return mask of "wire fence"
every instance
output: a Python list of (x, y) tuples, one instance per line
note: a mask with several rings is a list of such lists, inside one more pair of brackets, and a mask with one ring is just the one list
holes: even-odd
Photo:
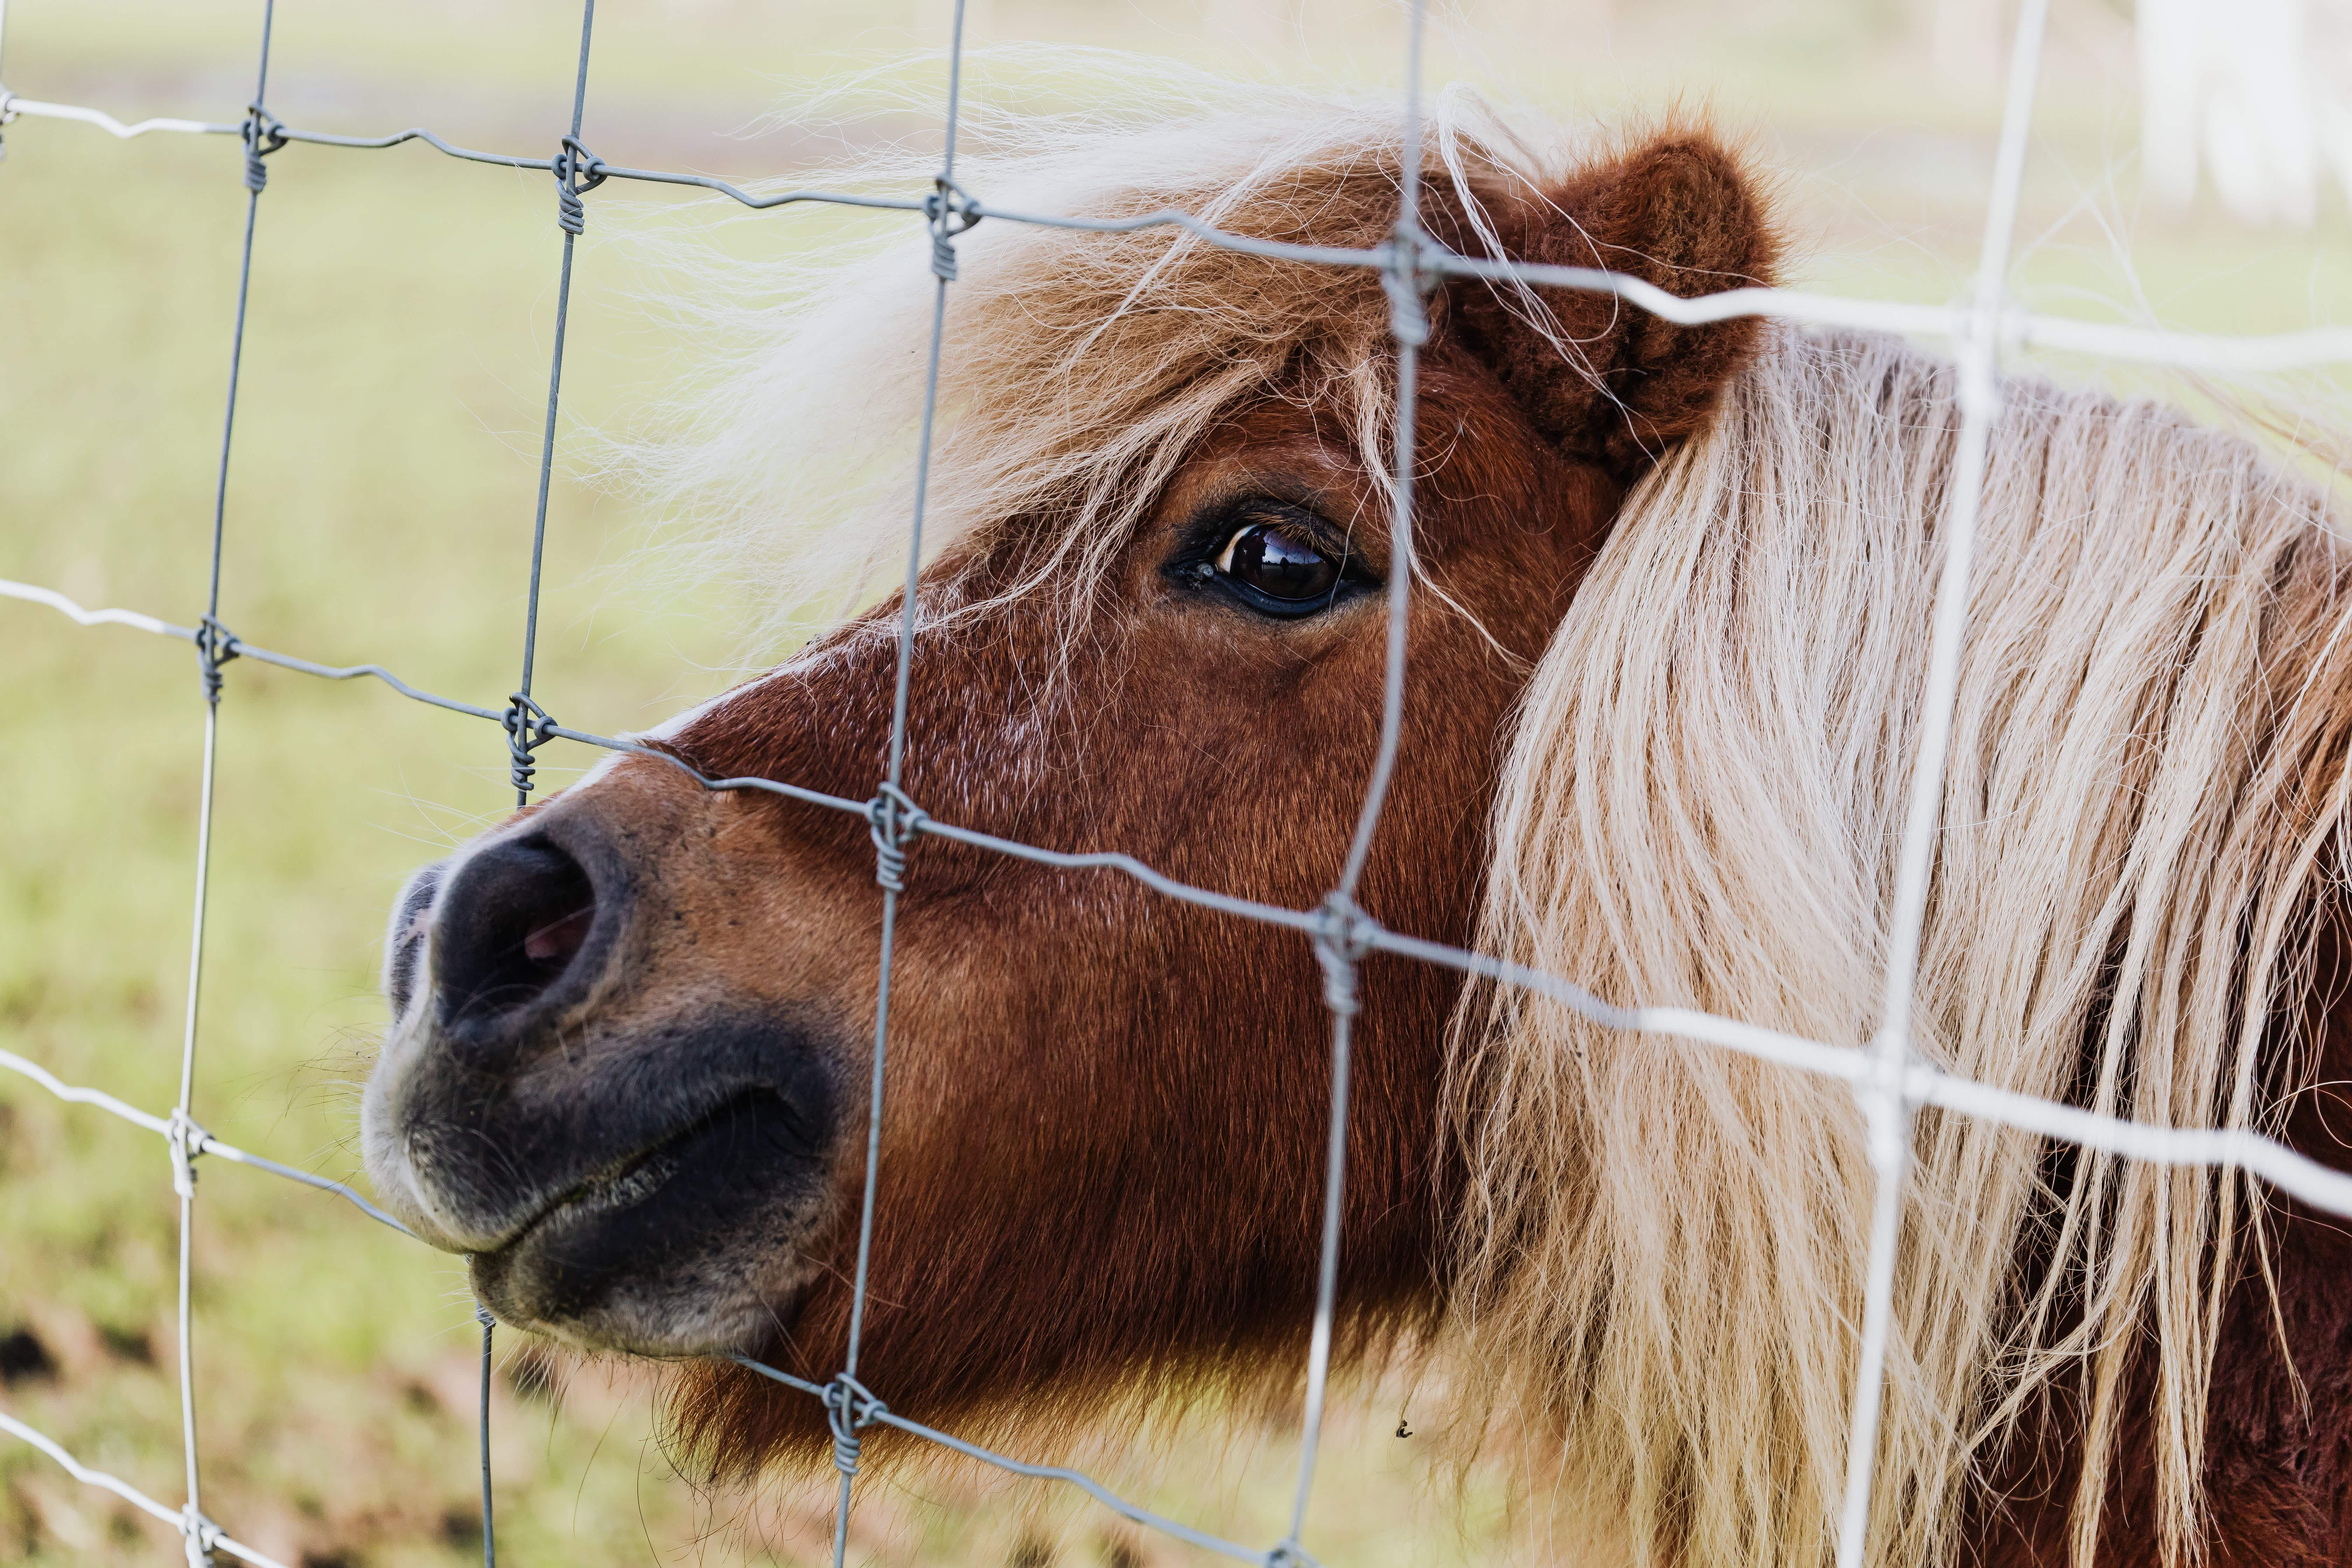
[[(241, 121), (119, 120), (88, 107), (0, 96), (0, 130), (21, 116), (81, 121), (122, 138), (170, 132), (240, 138), (248, 195), (213, 519), (206, 611), (193, 628), (126, 609), (87, 609), (54, 590), (0, 579), (0, 596), (47, 605), (88, 626), (120, 626), (194, 644), (206, 710), (179, 1095), (168, 1116), (150, 1113), (0, 1049), (0, 1067), (163, 1138), (179, 1205), (177, 1333), (185, 1500), (177, 1509), (81, 1462), (46, 1435), (0, 1411), (0, 1427), (41, 1449), (71, 1474), (177, 1529), (192, 1568), (222, 1552), (261, 1568), (284, 1566), (227, 1534), (203, 1511), (189, 1310), (191, 1228), (198, 1159), (213, 1156), (334, 1194), (380, 1223), (406, 1229), (349, 1186), (223, 1143), (192, 1118), (223, 667), (241, 658), (335, 681), (373, 677), (405, 697), (499, 724), (519, 806), (530, 800), (537, 749), (554, 739), (659, 759), (710, 790), (764, 791), (866, 818), (876, 847), (881, 931), (858, 1243), (846, 1353), (839, 1373), (821, 1384), (739, 1355), (740, 1365), (823, 1404), (839, 1473), (832, 1554), (844, 1563), (863, 1431), (882, 1425), (1014, 1475), (1070, 1484), (1121, 1517), (1205, 1551), (1271, 1568), (1314, 1563), (1303, 1541), (1328, 1387), (1358, 964), (1371, 952), (1391, 953), (1546, 996), (1609, 1028), (1695, 1041), (1849, 1084), (1864, 1118), (1875, 1184), (1836, 1563), (1863, 1568), (1913, 1112), (1927, 1104), (2143, 1162), (2238, 1167), (2321, 1210), (2352, 1217), (2352, 1178), (2252, 1131), (2146, 1125), (1948, 1074), (1912, 1056), (1908, 1031), (1958, 677), (1978, 511), (2005, 353), (2036, 347), (2213, 372), (2270, 372), (2352, 362), (2352, 330), (2329, 328), (2257, 337), (2179, 333), (2026, 313), (2004, 293), (2044, 35), (2048, 0), (2025, 0), (2018, 26), (1974, 291), (1958, 307), (1868, 301), (1781, 289), (1743, 288), (1687, 300), (1615, 272), (1468, 258), (1444, 249), (1420, 225), (1423, 0), (1408, 12), (1400, 212), (1390, 242), (1366, 250), (1276, 243), (1228, 232), (1174, 209), (1118, 220), (998, 209), (956, 182), (965, 17), (954, 11), (940, 165), (929, 193), (880, 196), (803, 189), (759, 195), (713, 177), (607, 164), (582, 142), (595, 1), (584, 0), (569, 126), (550, 158), (529, 158), (457, 147), (422, 126), (368, 139), (288, 127), (267, 109), (274, 0), (265, 0), (254, 97)], [(1921, 716), (1921, 739), (1900, 844), (1879, 1034), (1858, 1049), (1678, 1007), (1612, 1005), (1565, 977), (1383, 928), (1354, 901), (1393, 773), (1402, 723), (1411, 589), (1416, 377), (1429, 290), (1454, 276), (1605, 292), (1681, 325), (1751, 316), (1939, 337), (1950, 342), (1960, 369), (1960, 425)], [(932, 818), (902, 790), (918, 584), (947, 294), (957, 275), (955, 238), (982, 219), (1100, 234), (1172, 226), (1223, 248), (1274, 259), (1377, 271), (1389, 296), (1395, 359), (1393, 563), (1386, 593), (1386, 672), (1379, 746), (1344, 865), (1328, 898), (1309, 910), (1269, 905), (1178, 881), (1118, 851), (1064, 854)], [(1301, 934), (1321, 963), (1330, 1030), (1330, 1088), (1316, 1304), (1306, 1368), (1301, 1456), (1287, 1531), (1265, 1547), (1224, 1539), (1143, 1508), (1078, 1470), (1005, 1456), (896, 1413), (858, 1378), (885, 1110), (894, 940), (908, 842), (928, 836), (1054, 868), (1118, 872), (1166, 897)], [(709, 778), (659, 750), (561, 724), (532, 693), (538, 610), (575, 242), (584, 228), (587, 195), (612, 179), (704, 187), (756, 210), (816, 203), (918, 214), (931, 238), (934, 294), (886, 777), (864, 802), (766, 777)], [(382, 151), (414, 140), (452, 157), (550, 174), (563, 242), (517, 689), (498, 708), (415, 689), (381, 665), (328, 666), (246, 642), (218, 619), (226, 500), (256, 227), (271, 156), (294, 144)], [(496, 1564), (488, 1430), (495, 1320), (480, 1309), (482, 1552)]]

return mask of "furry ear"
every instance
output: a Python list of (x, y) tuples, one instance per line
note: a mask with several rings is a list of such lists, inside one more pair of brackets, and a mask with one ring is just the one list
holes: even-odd
[[(1538, 287), (1532, 300), (1513, 283), (1461, 278), (1447, 289), (1446, 329), (1495, 372), (1540, 432), (1567, 456), (1596, 464), (1628, 482), (1704, 424), (1723, 384), (1759, 342), (1764, 324), (1754, 317), (1696, 327), (1679, 327), (1608, 294)], [(1428, 225), (1433, 236), (1461, 253), (1523, 261), (1606, 269), (1629, 274), (1685, 297), (1772, 281), (1780, 248), (1752, 178), (1722, 145), (1701, 132), (1664, 133), (1547, 188), (1498, 180), (1477, 192), (1490, 239), (1458, 205), (1433, 211)]]

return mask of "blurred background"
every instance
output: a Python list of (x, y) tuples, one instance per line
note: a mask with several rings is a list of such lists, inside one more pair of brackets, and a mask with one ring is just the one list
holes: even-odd
[[(559, 242), (547, 179), (405, 149), (363, 153), (297, 146), (274, 155), (260, 224), (226, 534), (223, 618), (253, 642), (332, 662), (380, 660), (421, 686), (498, 706), (515, 675)], [(87, 125), (26, 119), (7, 127), (0, 176), (0, 574), (191, 624), (200, 613), (245, 191), (235, 140), (155, 135), (123, 143)], [(2010, 19), (2000, 5), (1948, 0), (1482, 0), (1442, 16), (1430, 70), (1571, 115), (1705, 108), (1779, 171), (1800, 286), (1942, 302), (1964, 291), (1978, 247)], [(508, 812), (503, 737), (478, 721), (247, 663), (228, 670), (196, 1116), (224, 1139), (334, 1176), (354, 1176), (356, 1091), (381, 1023), (373, 975), (383, 913), (406, 870)], [(203, 1167), (195, 1263), (196, 1361), (208, 1512), (245, 1541), (304, 1568), (452, 1563), (477, 1558), (475, 1329), (461, 1268), (316, 1194), (215, 1162)], [(0, 600), (0, 1045), (151, 1109), (175, 1089), (203, 709), (187, 647)], [(2352, 319), (2352, 233), (2325, 161), (2277, 189), (2142, 167), (2141, 47), (2130, 10), (2098, 0), (2056, 0), (2027, 187), (2017, 290), (2034, 308), (2189, 328), (2257, 332)], [(0, 1076), (0, 1405), (161, 1499), (180, 1496), (173, 1310), (174, 1208), (161, 1141)], [(634, 225), (727, 218), (706, 200), (610, 186), (592, 197), (573, 302), (562, 468), (551, 510), (538, 691), (566, 722), (608, 733), (644, 726), (730, 683), (740, 665), (735, 591), (643, 569), (662, 521), (577, 478), (582, 428), (625, 428), (677, 365), (622, 238)], [(948, 0), (606, 0), (600, 8), (584, 140), (610, 162), (739, 175), (783, 174), (878, 139), (936, 139), (892, 94), (853, 85), (802, 115), (815, 89), (898, 59), (890, 81), (940, 84)], [(829, 1486), (706, 1494), (667, 1457), (652, 1381), (629, 1366), (563, 1363), (504, 1336), (494, 1420), (501, 1560), (514, 1565), (802, 1563), (827, 1555)], [(288, 0), (278, 7), (269, 103), (289, 124), (365, 135), (423, 123), (462, 143), (545, 157), (567, 119), (579, 15), (569, 0)], [(1330, 1436), (1308, 1538), (1326, 1562), (1369, 1564), (1542, 1560), (1541, 1509), (1507, 1509), (1508, 1457), (1459, 1472), (1433, 1461), (1444, 1411), (1425, 1385), (1399, 1439), (1400, 1388), (1354, 1388)], [(10, 0), (0, 77), (16, 94), (114, 112), (234, 121), (250, 95), (259, 0)], [(1402, 11), (1363, 0), (971, 0), (975, 45), (1071, 44), (1143, 51), (1268, 79), (1383, 90), (1399, 80)], [(1042, 1489), (946, 1467), (863, 1482), (853, 1554), (871, 1562), (1141, 1564), (1190, 1561), (1188, 1551)], [(1148, 1437), (1071, 1432), (1064, 1450), (1154, 1507), (1244, 1541), (1279, 1535), (1296, 1443), (1280, 1421), (1214, 1410)], [(177, 1535), (0, 1438), (0, 1562), (103, 1563), (177, 1560)], [(726, 245), (787, 258), (839, 238), (846, 219), (803, 207), (728, 224)], [(543, 788), (593, 761), (558, 742), (541, 753)], [(2208, 127), (2199, 98), (2167, 111)]]

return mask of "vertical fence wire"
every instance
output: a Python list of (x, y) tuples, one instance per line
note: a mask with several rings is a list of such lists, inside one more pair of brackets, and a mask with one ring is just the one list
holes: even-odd
[[(533, 697), (536, 645), (553, 458), (559, 426), (562, 384), (577, 238), (585, 230), (582, 194), (602, 181), (601, 165), (581, 142), (594, 23), (594, 0), (583, 0), (569, 132), (562, 138), (551, 171), (556, 184), (558, 223), (563, 236), (528, 577), (520, 680), (503, 721), (509, 739), (509, 773), (518, 808), (527, 805), (533, 785), (535, 748), (545, 741), (553, 721)], [(496, 1568), (496, 1539), (491, 1443), (491, 1399), (494, 1379), (495, 1316), (478, 1301), (475, 1313), (480, 1329), (478, 1442), (480, 1485), (480, 1538), (484, 1568)]]
[(1429, 333), (1421, 294), (1429, 283), (1422, 264), (1426, 240), (1419, 221), (1423, 130), (1420, 101), (1425, 0), (1412, 0), (1407, 18), (1406, 99), (1400, 149), (1399, 214), (1381, 276), (1390, 305), (1390, 331), (1396, 346), (1393, 488), (1381, 723), (1375, 762), (1337, 889), (1338, 897), (1353, 900), (1389, 792), (1401, 740), (1413, 559), (1412, 525), (1418, 350)]
[[(1163, 214), (1133, 222), (1001, 214), (1004, 220), (1104, 230), (1169, 222), (1227, 248), (1380, 269), (1396, 354), (1391, 556), (1381, 729), (1375, 759), (1338, 884), (1315, 912), (1282, 910), (1178, 885), (1120, 854), (1062, 855), (931, 822), (904, 790), (911, 668), (949, 283), (956, 278), (955, 237), (989, 213), (955, 183), (965, 11), (954, 7), (941, 168), (922, 203), (806, 193), (757, 199), (707, 177), (608, 168), (581, 143), (594, 5), (584, 0), (570, 130), (549, 162), (467, 152), (420, 130), (373, 140), (289, 132), (265, 108), (275, 6), (266, 0), (255, 96), (241, 126), (152, 120), (128, 128), (92, 110), (26, 102), (23, 111), (86, 120), (127, 136), (155, 129), (243, 134), (248, 198), (212, 528), (207, 610), (193, 630), (124, 611), (84, 612), (48, 591), (0, 583), (9, 595), (56, 604), (87, 625), (118, 621), (194, 643), (207, 703), (180, 1094), (168, 1121), (68, 1085), (13, 1056), (0, 1064), (32, 1075), (66, 1098), (104, 1106), (167, 1138), (178, 1205), (179, 1383), (186, 1502), (176, 1514), (8, 1416), (0, 1422), (88, 1480), (178, 1526), (191, 1568), (220, 1550), (257, 1564), (270, 1561), (225, 1535), (202, 1514), (192, 1346), (194, 1160), (206, 1151), (356, 1198), (348, 1189), (216, 1142), (191, 1117), (210, 865), (222, 665), (243, 655), (334, 679), (374, 674), (409, 696), (504, 723), (519, 806), (529, 802), (534, 748), (555, 735), (629, 750), (640, 747), (560, 728), (532, 696), (538, 612), (575, 242), (585, 224), (581, 196), (610, 176), (709, 185), (755, 206), (804, 199), (921, 208), (929, 230), (934, 295), (885, 779), (864, 806), (768, 780), (697, 778), (708, 788), (768, 788), (865, 814), (876, 849), (882, 909), (865, 1173), (847, 1342), (842, 1371), (822, 1387), (746, 1360), (743, 1365), (824, 1401), (839, 1472), (833, 1560), (844, 1565), (861, 1430), (878, 1421), (1015, 1473), (1071, 1482), (1132, 1520), (1228, 1556), (1276, 1565), (1312, 1562), (1302, 1544), (1328, 1400), (1345, 1186), (1350, 1052), (1360, 960), (1377, 949), (1501, 977), (1517, 967), (1383, 931), (1355, 901), (1393, 776), (1402, 737), (1412, 580), (1418, 351), (1429, 332), (1423, 297), (1441, 275), (1501, 276), (1481, 261), (1446, 255), (1420, 228), (1423, 0), (1410, 5), (1397, 220), (1389, 244), (1369, 252), (1315, 251), (1221, 233), (1187, 214)], [(1321, 967), (1331, 1028), (1331, 1081), (1313, 1327), (1309, 1337), (1298, 1476), (1286, 1534), (1265, 1552), (1209, 1536), (1129, 1503), (1076, 1471), (1010, 1459), (893, 1414), (857, 1380), (876, 1222), (896, 928), (908, 841), (925, 830), (1049, 865), (1118, 867), (1163, 892), (1308, 932)], [(264, 158), (292, 140), (383, 148), (415, 137), (457, 156), (551, 172), (564, 237), (533, 530), (520, 682), (503, 713), (415, 690), (376, 666), (327, 667), (242, 645), (220, 622), (226, 504)], [(1893, 889), (1881, 1025), (1856, 1068), (1849, 1049), (1805, 1065), (1848, 1080), (1864, 1111), (1873, 1180), (1872, 1217), (1836, 1556), (1840, 1568), (1866, 1562), (1914, 1107), (1928, 1101), (2142, 1158), (2242, 1163), (2333, 1212), (2352, 1213), (2351, 1181), (2253, 1134), (2147, 1128), (1952, 1079), (1912, 1056), (1911, 1024), (1965, 635), (1976, 528), (2000, 398), (2002, 337), (2187, 364), (2250, 367), (2352, 358), (2326, 331), (2243, 345), (2057, 321), (2011, 321), (2004, 294), (2046, 22), (2047, 0), (2025, 0), (2015, 37), (1979, 268), (1969, 309), (1947, 313), (1959, 363), (1959, 407), (1916, 746)], [(1693, 321), (1747, 312), (1861, 323), (1866, 306), (1767, 289), (1740, 313), (1669, 299), (1632, 280), (1586, 268), (1504, 268), (1527, 282), (1608, 289), (1672, 320)], [(1612, 1009), (1561, 980), (1528, 971), (1510, 977), (1567, 999), (1610, 1025), (1703, 1038), (1793, 1064), (1830, 1047), (1790, 1040), (1765, 1050), (1752, 1027), (1669, 1009)], [(484, 1563), (496, 1568), (489, 1447), (495, 1318), (478, 1305), (481, 1339), (479, 1440)], [(16, 104), (0, 90), (0, 121)]]
[(193, 1344), (193, 1250), (196, 1174), (193, 1165), (203, 1139), (192, 1112), (205, 954), (215, 794), (222, 663), (235, 656), (234, 640), (225, 634), (220, 617), (226, 493), (239, 394), (259, 199), (266, 184), (268, 76), (274, 29), (274, 0), (266, 0), (254, 94), (246, 126), (244, 176), (247, 195), (210, 538), (207, 606), (197, 642), (201, 689), (205, 702), (188, 971), (178, 1089), (171, 1121), (170, 1148), (178, 1212), (175, 1322), (185, 1502), (181, 1525), (184, 1555), (191, 1568), (212, 1563), (211, 1531), (203, 1512)]
[(528, 805), (533, 784), (533, 752), (546, 738), (550, 718), (532, 695), (546, 524), (551, 485), (576, 241), (584, 227), (584, 211), (579, 196), (603, 180), (601, 165), (581, 142), (594, 16), (594, 0), (583, 0), (579, 51), (569, 133), (561, 140), (551, 172), (557, 182), (558, 220), (563, 236), (527, 591), (520, 679), (508, 712), (510, 776), (519, 807)]
[(1395, 353), (1392, 488), (1381, 726), (1375, 758), (1338, 884), (1326, 900), (1315, 943), (1330, 1024), (1330, 1089), (1316, 1294), (1306, 1372), (1298, 1472), (1287, 1532), (1269, 1559), (1305, 1557), (1303, 1537), (1318, 1466), (1328, 1395), (1344, 1213), (1353, 1022), (1360, 1008), (1357, 970), (1370, 948), (1356, 897), (1390, 791), (1402, 737), (1414, 564), (1412, 515), (1416, 442), (1418, 350), (1429, 334), (1423, 296), (1429, 280), (1422, 264), (1424, 241), (1419, 218), (1423, 130), (1421, 104), (1426, 0), (1412, 0), (1406, 20), (1404, 111), (1399, 147), (1399, 211), (1381, 272)]
[(478, 1419), (482, 1554), (485, 1568), (496, 1568), (495, 1532), (493, 1516), (494, 1495), (490, 1447), (490, 1408), (493, 1382), (493, 1356), (496, 1319), (488, 1310), (477, 1304), (476, 1316), (480, 1331), (479, 1400)]
[(919, 826), (922, 815), (902, 790), (925, 518), (930, 479), (948, 289), (958, 272), (953, 243), (964, 211), (953, 177), (960, 115), (965, 3), (955, 0), (948, 54), (949, 77), (940, 169), (926, 210), (931, 242), (934, 290), (906, 568), (896, 644), (893, 698), (885, 779), (867, 810), (882, 899), (863, 1184), (849, 1323), (843, 1367), (824, 1392), (838, 1477), (833, 1548), (835, 1568), (845, 1564), (862, 1431), (884, 1407), (857, 1380), (865, 1317), (868, 1300), (887, 1079), (887, 1063), (897, 925), (908, 838)]
[(2000, 411), (1999, 337), (2048, 8), (2047, 0), (2026, 0), (2020, 10), (1972, 307), (1958, 342), (1960, 421), (1941, 543), (1945, 556), (1934, 595), (1934, 616), (1916, 754), (1890, 913), (1890, 937), (1878, 1035), (1871, 1044), (1874, 1071), (1854, 1086), (1864, 1116), (1873, 1178), (1873, 1205), (1846, 1467), (1836, 1552), (1838, 1568), (1864, 1568), (1897, 1281), (1904, 1188), (1911, 1158), (1913, 1104), (1906, 1093), (1916, 980), (1944, 802), (1944, 785), (1965, 640), (1977, 530), (1993, 426)]
[(192, 1330), (193, 1228), (195, 1191), (191, 1104), (199, 995), (203, 964), (218, 721), (216, 699), (207, 706), (205, 725), (186, 1012), (183, 1042), (180, 1089), (172, 1117), (170, 1148), (178, 1212), (175, 1323), (185, 1499), (183, 1528), (186, 1554), (193, 1568), (211, 1561), (204, 1541)]
[(212, 1561), (204, 1541), (192, 1330), (193, 1228), (196, 1175), (193, 1164), (195, 1151), (191, 1106), (198, 1005), (204, 954), (218, 721), (216, 696), (205, 711), (194, 880), (195, 888), (179, 1093), (172, 1117), (169, 1146), (178, 1211), (175, 1327), (185, 1499), (183, 1529), (187, 1558), (193, 1568)]

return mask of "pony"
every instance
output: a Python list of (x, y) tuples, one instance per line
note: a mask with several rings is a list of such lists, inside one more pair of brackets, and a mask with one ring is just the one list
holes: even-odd
[[(1956, 370), (1902, 341), (1741, 320), (1678, 327), (1602, 295), (1455, 278), (1426, 299), (1411, 552), (1390, 537), (1396, 366), (1380, 277), (1239, 254), (1169, 227), (1081, 236), (986, 220), (955, 241), (908, 694), (905, 793), (933, 818), (1066, 852), (1117, 847), (1200, 887), (1303, 909), (1336, 877), (1381, 732), (1386, 582), (1410, 574), (1409, 679), (1394, 784), (1359, 896), (1386, 927), (1541, 966), (1615, 1002), (1695, 1006), (1859, 1048), (1872, 1037), (1959, 418)], [(732, 520), (706, 569), (746, 574), (788, 620), (826, 592), (852, 603), (803, 648), (418, 873), (395, 902), (385, 950), (392, 1025), (361, 1107), (365, 1159), (383, 1201), (431, 1243), (468, 1256), (476, 1293), (503, 1321), (579, 1346), (674, 1359), (679, 1437), (718, 1476), (819, 1454), (824, 1414), (723, 1359), (742, 1352), (821, 1382), (842, 1364), (860, 1206), (880, 908), (867, 823), (772, 793), (703, 789), (678, 766), (866, 799), (885, 770), (900, 600), (863, 586), (907, 547), (904, 447), (923, 405), (929, 240), (745, 276), (701, 307), (735, 347), (639, 471)], [(1996, 424), (1912, 1037), (1925, 1060), (2004, 1087), (2163, 1124), (2259, 1128), (2341, 1163), (2335, 1085), (2352, 1076), (2352, 1035), (2340, 1010), (2352, 587), (2326, 489), (2248, 441), (2155, 404), (2012, 377)], [(1847, 1089), (1688, 1042), (1616, 1036), (1540, 997), (1379, 953), (1362, 963), (1341, 1237), (1337, 1356), (1349, 1366), (1458, 1346), (1467, 1441), (1505, 1417), (1558, 1441), (1557, 1541), (1597, 1563), (1817, 1568), (1833, 1546), (1872, 1192), (1862, 1117)], [(1328, 1047), (1319, 972), (1307, 940), (1081, 871), (919, 835), (906, 851), (862, 1379), (898, 1413), (999, 1437), (1216, 1389), (1292, 1387), (1315, 1300)], [(1917, 1115), (1868, 1552), (1874, 1563), (2338, 1563), (2352, 1554), (2352, 1238), (2230, 1172), (2153, 1169), (1931, 1109)], [(1786, 246), (1754, 160), (1700, 119), (1566, 130), (1452, 92), (1431, 110), (1422, 165), (1427, 232), (1464, 255), (1615, 268), (1685, 297), (1776, 279)], [(1405, 153), (1391, 109), (1257, 88), (1147, 93), (1150, 110), (1000, 126), (959, 173), (997, 206), (1119, 218), (1182, 206), (1234, 234), (1368, 247), (1391, 232)]]

